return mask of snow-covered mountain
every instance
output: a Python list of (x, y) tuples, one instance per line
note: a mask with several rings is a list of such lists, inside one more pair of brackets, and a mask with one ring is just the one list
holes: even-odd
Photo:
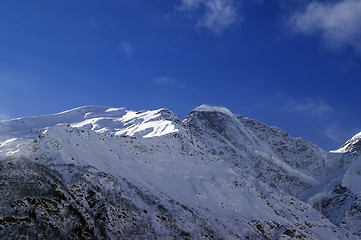
[(17, 119), (0, 122), (0, 193), (2, 197), (0, 207), (0, 239), (43, 238), (70, 239), (299, 239), (357, 239), (361, 237), (361, 190), (357, 183), (361, 180), (361, 160), (359, 153), (359, 138), (354, 137), (338, 151), (329, 153), (301, 138), (294, 139), (278, 128), (270, 127), (255, 120), (233, 114), (226, 108), (203, 105), (196, 108), (182, 121), (173, 113), (166, 109), (150, 111), (133, 111), (122, 108), (112, 108), (92, 106), (81, 107), (54, 115)]
[(360, 132), (347, 141), (342, 147), (332, 152), (337, 153), (345, 153), (350, 152), (356, 154), (360, 154), (361, 152), (361, 132)]

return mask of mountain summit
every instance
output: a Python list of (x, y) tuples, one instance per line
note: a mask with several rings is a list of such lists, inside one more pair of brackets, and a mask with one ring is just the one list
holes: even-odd
[(333, 151), (334, 152), (344, 153), (348, 152), (356, 154), (360, 154), (361, 152), (361, 132), (360, 132), (347, 141), (342, 147), (337, 150)]
[(113, 108), (93, 106), (81, 107), (53, 115), (17, 119), (0, 122), (0, 192), (2, 196), (0, 208), (0, 239), (22, 238), (89, 239), (301, 239), (356, 239), (361, 237), (361, 190), (356, 183), (361, 179), (361, 160), (357, 155), (345, 153), (359, 151), (354, 140), (353, 149), (329, 153), (301, 138), (293, 138), (277, 127), (271, 127), (252, 119), (235, 114), (223, 107), (202, 105), (194, 109), (182, 122), (174, 112), (164, 109), (145, 111), (134, 111), (123, 108)]

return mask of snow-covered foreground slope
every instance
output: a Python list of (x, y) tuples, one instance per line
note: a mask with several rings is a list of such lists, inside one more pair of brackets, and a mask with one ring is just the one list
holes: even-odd
[[(53, 115), (0, 122), (0, 192), (3, 196), (0, 207), (0, 238), (21, 238), (26, 236), (30, 238), (113, 239), (274, 239), (358, 239), (351, 233), (358, 233), (355, 229), (336, 222), (331, 223), (325, 216), (310, 205), (297, 199), (301, 195), (308, 203), (324, 190), (315, 191), (316, 186), (324, 184), (325, 179), (340, 173), (330, 171), (328, 167), (328, 153), (302, 139), (293, 139), (279, 129), (264, 125), (254, 120), (232, 114), (228, 109), (203, 105), (195, 109), (183, 122), (173, 113), (165, 109), (137, 112), (121, 108), (83, 107)], [(336, 165), (337, 156), (329, 162)], [(356, 162), (349, 159), (348, 164)], [(356, 197), (360, 193), (352, 192)]]

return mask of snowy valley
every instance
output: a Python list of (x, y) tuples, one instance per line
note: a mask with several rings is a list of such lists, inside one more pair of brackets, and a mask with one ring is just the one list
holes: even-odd
[(113, 108), (94, 106), (81, 107), (53, 115), (23, 118), (0, 122), (0, 192), (2, 196), (0, 208), (0, 239), (238, 239), (361, 239), (361, 133), (357, 134), (337, 150), (328, 152), (301, 138), (293, 138), (279, 128), (267, 126), (253, 119), (234, 114), (225, 108), (203, 105), (196, 108), (182, 121), (172, 112), (166, 109), (147, 111), (134, 111), (123, 108)]

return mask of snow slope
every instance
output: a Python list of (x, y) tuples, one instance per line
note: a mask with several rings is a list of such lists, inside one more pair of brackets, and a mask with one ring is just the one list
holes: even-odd
[(356, 232), (353, 228), (344, 229), (332, 223), (313, 207), (296, 198), (318, 185), (327, 174), (324, 170), (326, 152), (302, 139), (293, 139), (279, 130), (233, 114), (227, 108), (202, 105), (194, 110), (183, 122), (173, 113), (165, 109), (138, 112), (125, 109), (90, 106), (75, 109), (53, 115), (11, 120), (0, 123), (0, 178), (2, 183), (0, 191), (3, 195), (0, 218), (0, 238), (30, 236), (34, 238), (54, 236), (65, 238), (86, 239), (103, 238), (107, 239), (152, 238), (215, 239), (357, 239), (349, 232)]
[[(77, 128), (86, 127), (93, 131), (103, 133), (110, 133), (116, 135), (123, 135), (149, 137), (160, 136), (178, 131), (171, 120), (179, 118), (176, 115), (165, 109), (161, 109), (153, 111), (142, 111), (138, 112), (127, 110), (124, 108), (112, 108), (93, 106), (86, 106), (48, 116), (43, 116), (31, 118), (24, 118), (1, 122), (0, 133), (3, 138), (7, 138), (7, 136), (23, 136), (40, 129), (57, 125), (57, 124), (64, 123), (70, 124)], [(169, 116), (170, 120), (165, 119)]]
[(360, 153), (361, 151), (361, 132), (360, 132), (347, 141), (342, 147), (336, 150), (330, 152), (337, 153), (345, 153), (349, 152), (356, 153)]

